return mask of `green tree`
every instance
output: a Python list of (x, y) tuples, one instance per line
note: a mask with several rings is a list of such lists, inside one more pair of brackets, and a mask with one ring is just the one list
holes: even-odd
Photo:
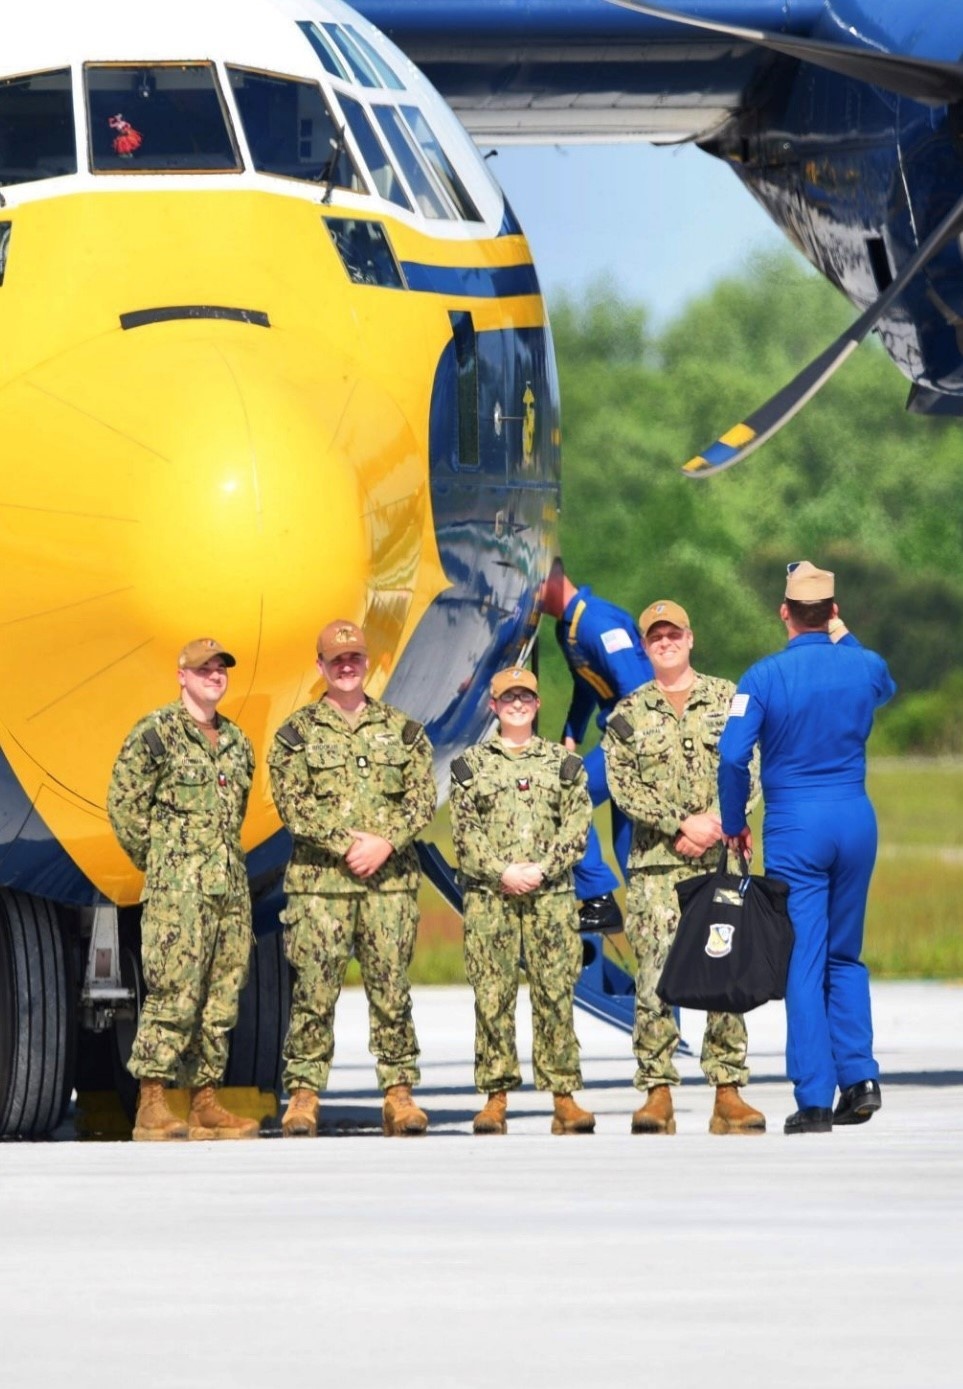
[(959, 662), (955, 644), (963, 624), (963, 424), (908, 416), (903, 408), (908, 385), (873, 339), (863, 346), (812, 403), (756, 455), (720, 477), (695, 483), (678, 472), (681, 464), (776, 391), (850, 322), (855, 313), (836, 291), (786, 255), (766, 256), (692, 303), (660, 333), (653, 331), (644, 306), (620, 302), (611, 285), (600, 281), (579, 300), (562, 297), (552, 311), (562, 390), (564, 481), (561, 545), (572, 577), (635, 612), (657, 596), (671, 596), (686, 604), (696, 630), (699, 664), (732, 678), (784, 639), (777, 615), (786, 560), (806, 558), (836, 569), (843, 613), (854, 630), (888, 659), (904, 692), (932, 688)]

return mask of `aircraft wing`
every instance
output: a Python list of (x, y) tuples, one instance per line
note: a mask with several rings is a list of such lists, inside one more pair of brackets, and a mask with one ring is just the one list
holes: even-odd
[[(772, 54), (743, 35), (721, 34), (683, 25), (665, 16), (636, 14), (604, 0), (355, 0), (355, 7), (385, 31), (422, 68), (478, 142), (515, 143), (613, 142), (622, 140), (674, 143), (704, 139), (745, 106), (747, 92), (773, 60)], [(822, 4), (815, 0), (731, 0), (701, 0), (699, 14), (759, 31), (786, 30), (789, 9), (794, 33), (807, 34)]]

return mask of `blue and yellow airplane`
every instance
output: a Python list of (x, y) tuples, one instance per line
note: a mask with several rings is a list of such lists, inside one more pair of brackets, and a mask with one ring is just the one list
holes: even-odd
[[(313, 634), (333, 614), (363, 620), (373, 642), (373, 687), (428, 724), (442, 776), (449, 757), (484, 731), (487, 681), (496, 668), (526, 656), (536, 629), (538, 588), (556, 548), (561, 476), (558, 389), (549, 329), (528, 245), (475, 144), (516, 140), (694, 140), (729, 164), (808, 256), (851, 297), (913, 384), (913, 409), (959, 412), (963, 398), (963, 300), (957, 207), (963, 187), (962, 67), (963, 18), (935, 0), (692, 0), (685, 12), (626, 0), (361, 0), (367, 19), (337, 0), (169, 0), (161, 7), (52, 0), (20, 9), (0, 52), (0, 1022), (0, 1134), (43, 1134), (55, 1125), (72, 1088), (75, 1046), (130, 1026), (139, 878), (113, 841), (103, 808), (112, 758), (134, 719), (172, 694), (174, 654), (187, 637), (212, 632), (239, 656), (227, 709), (264, 753), (269, 735), (313, 689)], [(262, 774), (244, 831), (256, 898), (275, 885), (286, 849)], [(772, 431), (768, 414), (723, 437), (724, 466)], [(691, 473), (719, 466), (708, 449)]]
[[(860, 310), (855, 323), (770, 401), (698, 453), (683, 468), (688, 477), (710, 477), (752, 453), (808, 402), (872, 329), (910, 384), (907, 408), (916, 414), (963, 415), (963, 61), (963, 9), (951, 0), (686, 0), (664, 5), (632, 0), (359, 0), (359, 7), (414, 57), (479, 142), (644, 140), (662, 145), (689, 141), (725, 162), (802, 254)], [(626, 254), (644, 254), (626, 230)], [(705, 208), (705, 235), (712, 235), (712, 208)]]
[(334, 614), (364, 622), (372, 646), (373, 692), (385, 691), (429, 724), (440, 765), (485, 729), (487, 683), (494, 670), (525, 655), (534, 635), (536, 591), (556, 546), (559, 482), (558, 392), (548, 322), (527, 243), (475, 146), (417, 68), (367, 22), (336, 0), (168, 0), (162, 8), (60, 0), (23, 14), (3, 45), (0, 91), (0, 547), (2, 551), (0, 736), (0, 1132), (37, 1132), (55, 1121), (69, 1078), (76, 939), (91, 943), (78, 961), (82, 1019), (106, 1026), (122, 998), (116, 936), (96, 915), (99, 904), (136, 904), (142, 883), (113, 840), (104, 810), (109, 771), (124, 733), (144, 710), (170, 697), (176, 650), (196, 632), (220, 633), (239, 659), (227, 710), (253, 738), (262, 764), (244, 831), (253, 882), (269, 881), (287, 853), (262, 767), (270, 734), (312, 691), (315, 631)]

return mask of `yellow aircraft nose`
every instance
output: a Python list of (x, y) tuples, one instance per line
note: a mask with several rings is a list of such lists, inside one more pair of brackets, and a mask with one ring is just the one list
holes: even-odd
[[(0, 534), (4, 580), (0, 600), (6, 663), (18, 676), (0, 687), (4, 750), (31, 799), (48, 774), (45, 793), (101, 809), (116, 749), (134, 721), (150, 708), (176, 696), (176, 652), (189, 638), (212, 634), (238, 657), (225, 710), (242, 723), (262, 752), (269, 734), (312, 689), (315, 633), (333, 615), (361, 619), (372, 606), (372, 591), (404, 581), (410, 599), (417, 560), (372, 531), (372, 516), (394, 506), (395, 528), (421, 541), (428, 489), (412, 430), (387, 394), (358, 381), (349, 361), (314, 352), (296, 335), (248, 323), (180, 320), (119, 330), (35, 368), (0, 391), (0, 437), (11, 460)], [(247, 838), (255, 842), (270, 831), (270, 804), (262, 782)], [(56, 806), (44, 814), (55, 833)]]

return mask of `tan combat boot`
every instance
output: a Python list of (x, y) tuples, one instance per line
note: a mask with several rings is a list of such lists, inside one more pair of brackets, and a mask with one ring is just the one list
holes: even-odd
[(507, 1134), (506, 1112), (507, 1108), (507, 1095), (505, 1091), (496, 1091), (489, 1094), (487, 1102), (483, 1108), (475, 1117), (473, 1123), (473, 1133), (478, 1134)]
[(570, 1094), (556, 1093), (554, 1097), (554, 1111), (551, 1127), (552, 1134), (578, 1134), (595, 1132), (595, 1115), (579, 1107)]
[(191, 1106), (188, 1118), (189, 1139), (194, 1140), (224, 1140), (253, 1139), (259, 1137), (260, 1126), (257, 1120), (238, 1116), (231, 1113), (221, 1105), (217, 1098), (215, 1087), (208, 1085), (191, 1090)]
[(188, 1126), (171, 1111), (166, 1097), (164, 1082), (158, 1079), (141, 1079), (140, 1083), (136, 1117), (132, 1136), (135, 1141), (161, 1141), (184, 1140), (188, 1138)]
[(383, 1131), (386, 1136), (411, 1136), (424, 1134), (428, 1125), (427, 1115), (414, 1103), (409, 1085), (399, 1084), (387, 1088), (384, 1095), (383, 1116)]
[(645, 1104), (633, 1113), (631, 1127), (631, 1132), (635, 1134), (675, 1134), (676, 1128), (670, 1087), (666, 1083), (649, 1088)]
[(742, 1100), (737, 1086), (733, 1084), (717, 1086), (714, 1109), (709, 1123), (709, 1132), (716, 1134), (743, 1133), (757, 1133), (764, 1132), (766, 1128), (765, 1116)]
[(301, 1136), (316, 1137), (319, 1108), (319, 1099), (315, 1092), (307, 1088), (297, 1088), (291, 1092), (287, 1108), (282, 1120), (282, 1133), (284, 1137)]

